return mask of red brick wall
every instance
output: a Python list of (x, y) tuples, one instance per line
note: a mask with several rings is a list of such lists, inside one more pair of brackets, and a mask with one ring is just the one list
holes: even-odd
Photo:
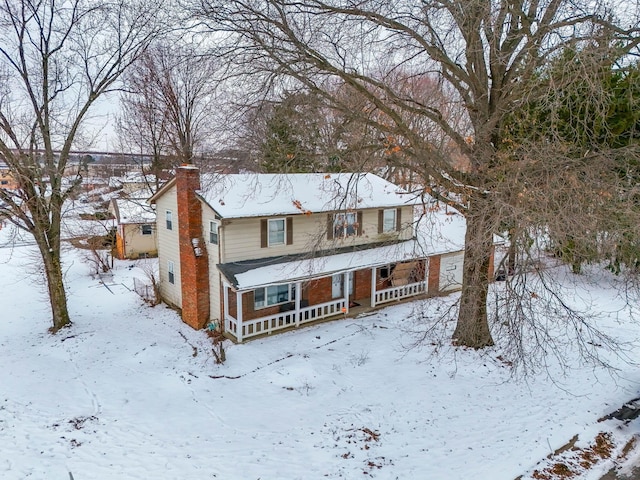
[[(202, 207), (194, 191), (200, 189), (200, 183), (199, 170), (192, 166), (181, 166), (176, 169), (176, 181), (178, 212), (178, 233), (180, 253), (182, 304), (182, 317), (184, 322), (196, 329), (204, 327), (209, 319), (210, 298), (209, 273), (206, 247), (202, 234)], [(191, 239), (198, 239), (200, 243), (200, 255), (197, 256)]]
[(308, 291), (308, 295), (309, 305), (314, 305), (328, 302), (332, 300), (332, 277), (327, 277), (323, 278), (309, 282)]
[(428, 287), (427, 291), (430, 294), (437, 294), (439, 291), (439, 283), (440, 267), (441, 259), (440, 255), (429, 257)]
[(372, 277), (371, 270), (369, 267), (368, 269), (360, 270), (354, 272), (354, 291), (353, 300), (359, 300), (366, 299), (371, 297), (371, 283)]

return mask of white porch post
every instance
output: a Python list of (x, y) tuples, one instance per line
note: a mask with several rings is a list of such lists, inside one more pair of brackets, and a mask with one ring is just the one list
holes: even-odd
[(374, 308), (376, 304), (376, 293), (377, 277), (376, 275), (377, 271), (377, 267), (372, 267), (371, 278), (371, 307)]
[(424, 293), (428, 293), (429, 285), (429, 257), (426, 257), (424, 261), (425, 270), (425, 274), (424, 283), (425, 281), (424, 289)]
[(349, 278), (351, 274), (351, 272), (345, 272), (343, 275), (343, 289), (344, 293), (345, 309), (346, 309), (345, 314), (349, 312)]
[(295, 291), (296, 295), (295, 300), (295, 309), (296, 327), (300, 327), (301, 317), (300, 307), (301, 303), (302, 291), (301, 282), (296, 282), (295, 285)]
[[(229, 310), (229, 303), (228, 298), (229, 290), (229, 286), (225, 281), (223, 284), (223, 312), (224, 324), (225, 330), (229, 330), (229, 325), (228, 318), (230, 317)], [(235, 332), (229, 332), (233, 334)]]
[(238, 291), (236, 293), (237, 322), (237, 334), (236, 336), (238, 343), (242, 343), (243, 339), (243, 322), (242, 299), (242, 292)]

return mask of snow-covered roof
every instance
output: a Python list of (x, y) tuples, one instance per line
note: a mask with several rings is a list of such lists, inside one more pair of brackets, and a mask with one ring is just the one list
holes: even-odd
[(338, 249), (333, 252), (314, 252), (313, 258), (309, 253), (295, 256), (275, 257), (219, 265), (220, 269), (235, 287), (242, 290), (280, 283), (287, 283), (312, 277), (333, 275), (337, 273), (428, 257), (434, 255), (463, 251), (466, 226), (465, 218), (451, 207), (434, 204), (416, 219), (416, 238), (393, 244), (383, 244), (371, 248), (367, 246), (345, 249)]
[(156, 180), (156, 176), (153, 174), (144, 174), (140, 172), (127, 172), (120, 180), (121, 182), (126, 183), (130, 182), (133, 183), (144, 183), (155, 184)]
[(371, 173), (309, 174), (260, 174), (250, 173), (218, 175), (206, 174), (201, 175), (200, 197), (223, 218), (231, 218), (328, 212), (340, 210), (393, 207), (416, 204), (416, 196), (389, 182)]
[(120, 224), (130, 224), (151, 223), (155, 222), (156, 214), (154, 210), (147, 204), (145, 199), (128, 199), (114, 198), (113, 201), (116, 208), (116, 216)]
[(130, 198), (137, 199), (142, 199), (146, 202), (154, 193), (153, 187), (145, 186), (131, 191), (126, 195)]

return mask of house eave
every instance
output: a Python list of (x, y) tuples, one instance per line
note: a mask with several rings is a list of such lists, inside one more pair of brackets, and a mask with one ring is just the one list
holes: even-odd
[(158, 198), (159, 198), (167, 192), (176, 182), (176, 178), (174, 177), (166, 183), (154, 194), (148, 199), (148, 203), (151, 204), (155, 204)]
[[(417, 245), (416, 239), (380, 242), (372, 244), (344, 247), (315, 252), (312, 257), (307, 253), (273, 257), (220, 264), (216, 266), (229, 285), (239, 292), (252, 290), (269, 285), (285, 284), (300, 281), (304, 281), (367, 268), (372, 268), (396, 262), (423, 259), (429, 256), (418, 251), (412, 252)], [(260, 269), (271, 267), (282, 272), (286, 271), (295, 272), (281, 277), (271, 275), (268, 281), (260, 281), (248, 282), (239, 280), (238, 276), (253, 272), (257, 274)], [(359, 255), (364, 256), (368, 253), (374, 255), (379, 252), (380, 258), (362, 262), (350, 263), (341, 263), (348, 260), (348, 256)], [(396, 249), (397, 255), (388, 256)]]

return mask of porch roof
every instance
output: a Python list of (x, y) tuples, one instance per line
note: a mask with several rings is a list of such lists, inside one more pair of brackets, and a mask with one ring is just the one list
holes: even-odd
[(218, 268), (234, 287), (239, 290), (246, 290), (268, 285), (279, 284), (332, 275), (334, 274), (420, 258), (424, 258), (425, 254), (420, 254), (417, 240), (410, 240), (392, 244), (386, 243), (375, 246), (371, 244), (353, 247), (347, 247), (318, 252), (282, 256), (219, 264)]

